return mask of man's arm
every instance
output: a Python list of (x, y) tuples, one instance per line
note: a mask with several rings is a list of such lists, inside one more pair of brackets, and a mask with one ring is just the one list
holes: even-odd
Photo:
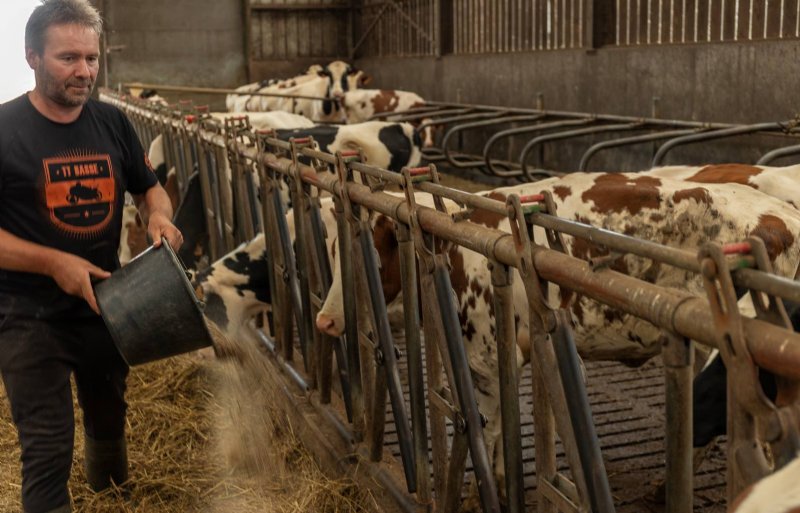
[(40, 274), (53, 278), (61, 289), (71, 295), (83, 298), (96, 313), (100, 314), (91, 283), (91, 277), (103, 279), (110, 277), (110, 272), (104, 270), (84, 259), (72, 254), (24, 240), (0, 228), (0, 245), (3, 249), (0, 253), (0, 268), (7, 270)]
[(169, 198), (166, 192), (160, 184), (156, 184), (148, 189), (144, 194), (133, 195), (134, 200), (141, 218), (147, 226), (148, 234), (156, 247), (160, 246), (162, 237), (166, 238), (173, 249), (177, 251), (183, 243), (183, 237), (181, 233), (172, 223), (173, 209)]

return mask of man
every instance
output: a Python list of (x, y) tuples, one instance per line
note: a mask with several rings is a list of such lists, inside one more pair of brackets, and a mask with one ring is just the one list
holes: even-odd
[(35, 72), (36, 86), (32, 91), (0, 107), (0, 368), (22, 449), (22, 502), (25, 513), (59, 513), (72, 511), (67, 485), (72, 461), (74, 427), (70, 375), (74, 373), (86, 436), (86, 473), (90, 485), (95, 491), (127, 480), (127, 460), (124, 433), (126, 406), (124, 398), (128, 368), (116, 350), (100, 316), (91, 282), (104, 279), (119, 266), (117, 258), (124, 192), (132, 193), (152, 239), (159, 245), (163, 236), (175, 250), (182, 244), (182, 235), (171, 222), (172, 212), (169, 199), (157, 181), (130, 123), (119, 110), (89, 98), (98, 72), (101, 17), (87, 0), (43, 0), (28, 20), (25, 37), (27, 63)]

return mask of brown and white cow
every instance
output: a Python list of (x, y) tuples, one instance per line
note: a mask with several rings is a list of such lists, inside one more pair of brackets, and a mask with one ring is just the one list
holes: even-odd
[(782, 167), (756, 166), (740, 164), (716, 164), (703, 166), (670, 166), (654, 168), (640, 173), (645, 175), (677, 179), (697, 183), (738, 183), (749, 186), (763, 193), (785, 201), (795, 207), (800, 209), (800, 165)]
[[(760, 236), (765, 242), (777, 274), (793, 278), (800, 256), (800, 212), (785, 203), (738, 184), (692, 184), (677, 180), (631, 174), (576, 173), (535, 183), (495, 190), (488, 196), (503, 201), (508, 194), (535, 194), (547, 189), (553, 194), (559, 216), (669, 246), (694, 249), (709, 241), (724, 243), (740, 241), (751, 235)], [(491, 280), (485, 257), (460, 246), (450, 250), (451, 278), (458, 301), (462, 332), (481, 410), (489, 418), (485, 432), (487, 445), (498, 479), (503, 475), (499, 406), (499, 387), (494, 332)], [(648, 322), (607, 307), (579, 295), (570, 305), (578, 351), (584, 358), (642, 363), (660, 352), (661, 331)], [(612, 260), (609, 268), (661, 286), (677, 288), (699, 295), (705, 294), (700, 279), (692, 274), (631, 255), (625, 255)], [(342, 332), (344, 322), (341, 293), (332, 289), (317, 319), (318, 327), (333, 336)], [(528, 337), (527, 300), (521, 280), (516, 275), (513, 288), (514, 303), (518, 318), (518, 362), (522, 363), (528, 355)], [(584, 259), (608, 255), (607, 250), (580, 239), (565, 237), (571, 255)], [(507, 218), (476, 210), (470, 221), (506, 232), (510, 231)], [(380, 237), (394, 238), (393, 230), (385, 229), (375, 234), (376, 246), (396, 249), (396, 243), (384, 241)], [(534, 231), (535, 241), (545, 245), (543, 231), (537, 227)], [(392, 255), (381, 255), (381, 261), (392, 261)], [(399, 286), (385, 288), (399, 291)]]
[(787, 465), (757, 482), (742, 492), (729, 509), (730, 513), (800, 513), (800, 455)]
[(342, 103), (349, 124), (367, 121), (375, 115), (385, 113), (402, 112), (426, 105), (424, 99), (415, 93), (406, 91), (396, 90), (361, 89), (346, 91), (343, 96)]
[[(360, 123), (370, 120), (375, 114), (394, 113), (405, 113), (410, 110), (426, 105), (424, 99), (415, 93), (406, 91), (395, 90), (357, 89), (346, 92), (343, 97), (342, 102), (348, 124)], [(421, 133), (423, 148), (433, 147), (433, 126), (427, 126)], [(417, 129), (426, 119), (411, 121), (412, 125)], [(396, 121), (392, 116), (387, 116), (385, 121)]]

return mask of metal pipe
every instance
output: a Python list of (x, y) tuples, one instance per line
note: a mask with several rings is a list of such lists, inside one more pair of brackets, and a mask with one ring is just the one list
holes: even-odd
[(800, 145), (796, 145), (792, 146), (784, 147), (770, 151), (766, 153), (757, 161), (756, 165), (769, 165), (772, 161), (786, 156), (793, 155), (800, 153)]
[(509, 267), (493, 262), (491, 268), (496, 325), (497, 355), (499, 374), (501, 419), (507, 505), (507, 512), (512, 513), (520, 513), (524, 511), (524, 493), (519, 396), (519, 382), (517, 356), (517, 336), (514, 317), (515, 313), (512, 286), (512, 275)]
[(610, 140), (600, 142), (588, 148), (582, 157), (577, 170), (584, 173), (588, 167), (589, 160), (597, 153), (605, 149), (627, 145), (655, 141), (661, 139), (677, 137), (694, 133), (701, 129), (683, 129), (679, 130), (675, 130), (659, 132), (652, 134), (648, 134)]
[(660, 147), (652, 160), (651, 167), (655, 167), (659, 166), (668, 152), (678, 146), (692, 143), (717, 139), (739, 135), (772, 130), (783, 130), (786, 123), (774, 122), (768, 123), (761, 123), (743, 126), (737, 126), (678, 137), (667, 142)]
[(417, 484), (417, 496), (420, 503), (429, 503), (431, 499), (430, 480), (430, 468), (428, 462), (428, 434), (425, 407), (425, 395), (422, 346), (420, 337), (419, 298), (419, 289), (417, 281), (415, 251), (407, 225), (396, 224), (397, 239), (399, 247), (404, 319), (405, 323), (406, 347), (408, 363), (408, 377), (413, 438)]
[(353, 276), (353, 264), (350, 251), (342, 248), (352, 248), (351, 233), (344, 216), (344, 209), (340, 198), (337, 194), (334, 198), (337, 226), (340, 271), (342, 276), (342, 283), (345, 320), (345, 331), (344, 336), (347, 352), (347, 365), (350, 376), (354, 431), (354, 436), (357, 441), (362, 441), (364, 433), (364, 399), (362, 385), (362, 377), (360, 363), (360, 351), (358, 339), (358, 328), (356, 308), (355, 287)]
[(537, 146), (549, 141), (565, 139), (598, 133), (634, 130), (644, 127), (642, 123), (635, 122), (627, 124), (606, 125), (566, 131), (548, 134), (536, 137), (527, 143), (523, 148), (520, 154), (519, 161), (523, 174), (531, 181), (535, 180), (527, 166), (527, 156), (530, 151)]
[(296, 369), (283, 359), (277, 350), (275, 342), (272, 338), (263, 333), (261, 330), (257, 330), (250, 328), (257, 338), (267, 349), (273, 356), (279, 364), (280, 368), (285, 372), (292, 382), (293, 382), (297, 385), (301, 392), (306, 393), (310, 392), (310, 387), (305, 380)]
[(435, 294), (437, 298), (450, 360), (452, 364), (460, 410), (466, 422), (467, 435), (469, 439), (470, 452), (483, 511), (487, 513), (499, 513), (500, 509), (495, 482), (490, 469), (489, 461), (483, 437), (482, 421), (477, 406), (473, 384), (462, 338), (460, 323), (457, 314), (448, 270), (444, 262), (438, 262), (434, 271)]
[(360, 240), (364, 267), (363, 271), (367, 280), (368, 290), (372, 305), (373, 325), (379, 342), (395, 425), (397, 429), (397, 433), (405, 477), (409, 493), (416, 492), (416, 476), (412, 438), (397, 366), (397, 358), (386, 311), (385, 299), (383, 294), (373, 238), (371, 228), (368, 221), (363, 221), (361, 229)]
[(693, 510), (693, 485), (694, 475), (692, 441), (693, 433), (693, 385), (694, 348), (691, 340), (666, 332), (664, 336), (664, 346), (662, 352), (665, 373), (666, 413), (666, 431), (665, 435), (666, 457), (666, 513), (681, 513)]
[(522, 173), (521, 169), (506, 171), (496, 169), (494, 165), (494, 161), (490, 156), (491, 149), (500, 139), (520, 134), (560, 128), (570, 126), (578, 126), (592, 123), (596, 120), (592, 118), (582, 118), (580, 119), (570, 119), (541, 123), (531, 126), (513, 128), (502, 131), (495, 134), (488, 140), (484, 146), (482, 154), (489, 171), (496, 176), (503, 177), (511, 177), (520, 176)]
[(329, 101), (340, 101), (334, 98), (321, 97), (304, 95), (297, 95), (277, 93), (268, 93), (256, 91), (252, 92), (243, 92), (228, 88), (189, 87), (185, 86), (174, 86), (170, 85), (133, 82), (131, 83), (124, 83), (123, 87), (131, 88), (154, 89), (164, 91), (203, 94), (233, 94), (241, 96), (260, 96), (303, 99)]
[[(541, 277), (620, 310), (639, 317), (663, 328), (713, 347), (717, 345), (717, 336), (707, 301), (682, 291), (657, 286), (607, 269), (597, 273), (586, 262), (543, 247), (535, 247), (534, 252), (535, 263)], [(421, 227), (428, 233), (478, 252), (505, 264), (514, 265), (518, 260), (511, 235), (468, 222), (455, 223), (449, 216), (426, 208), (418, 208)], [(800, 380), (800, 335), (759, 320), (746, 318), (743, 322), (749, 348), (759, 366), (778, 374)], [(374, 194), (366, 186), (350, 183), (347, 188), (353, 201), (377, 212), (396, 217), (400, 222), (409, 223), (408, 211), (402, 199), (383, 194)], [(336, 189), (338, 185), (333, 177), (318, 176), (317, 180), (327, 188)], [(779, 281), (783, 280), (762, 274), (761, 278)], [(741, 270), (735, 273), (736, 284), (741, 277)], [(635, 290), (637, 301), (630, 300)]]
[(595, 513), (613, 513), (615, 509), (595, 427), (593, 421), (587, 393), (582, 377), (579, 358), (575, 346), (573, 336), (566, 317), (562, 316), (552, 336), (562, 384), (571, 421), (577, 450), (585, 479), (591, 510)]
[(453, 167), (461, 169), (466, 168), (477, 167), (485, 165), (485, 160), (479, 159), (463, 162), (459, 162), (455, 160), (453, 155), (448, 147), (450, 138), (455, 134), (468, 129), (475, 128), (480, 128), (495, 124), (508, 123), (520, 121), (538, 121), (545, 116), (538, 114), (534, 115), (519, 115), (511, 116), (505, 115), (500, 118), (494, 118), (487, 120), (456, 125), (449, 129), (443, 137), (441, 145), (444, 154), (448, 161)]

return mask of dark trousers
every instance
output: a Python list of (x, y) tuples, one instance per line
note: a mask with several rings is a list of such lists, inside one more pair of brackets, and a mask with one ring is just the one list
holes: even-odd
[(74, 372), (79, 403), (83, 411), (85, 433), (96, 440), (115, 440), (124, 436), (126, 405), (124, 398), (128, 368), (116, 349), (101, 317), (66, 321), (50, 321), (0, 315), (0, 369), (10, 403), (13, 420), (17, 428), (22, 452), (22, 500), (25, 513), (44, 513), (70, 503), (67, 485), (72, 462), (74, 427), (74, 418), (70, 376)]

